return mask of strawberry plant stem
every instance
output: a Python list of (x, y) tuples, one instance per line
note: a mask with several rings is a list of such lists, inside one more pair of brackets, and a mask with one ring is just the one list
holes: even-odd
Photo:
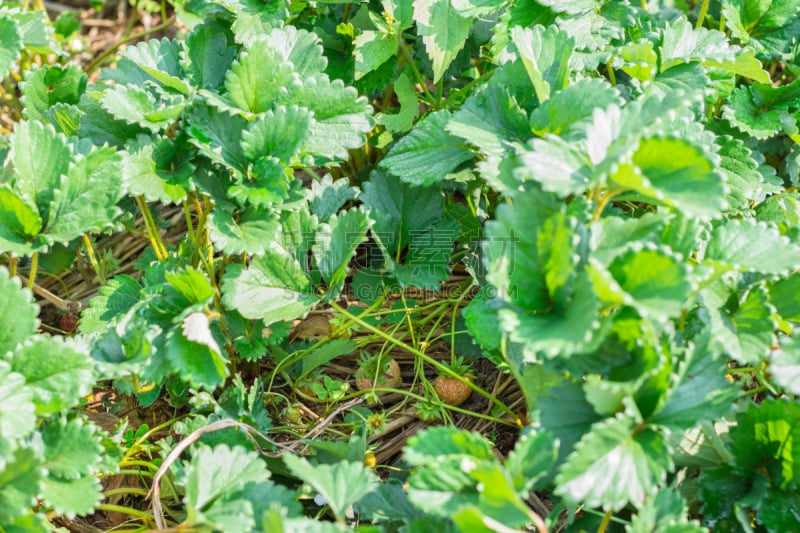
[(159, 261), (163, 261), (167, 259), (168, 255), (165, 247), (159, 233), (152, 214), (146, 201), (143, 196), (140, 195), (136, 197), (136, 202), (142, 215), (146, 229), (147, 234), (156, 256)]
[(151, 514), (128, 507), (111, 504), (101, 503), (94, 509), (101, 511), (107, 511), (120, 513), (143, 520), (148, 526), (153, 523), (153, 518)]
[(84, 233), (83, 236), (83, 243), (85, 247), (89, 261), (94, 271), (97, 278), (98, 282), (101, 286), (105, 284), (105, 278), (104, 274), (101, 269), (91, 240), (88, 235)]
[(132, 487), (123, 487), (121, 488), (113, 489), (106, 491), (103, 493), (106, 498), (111, 496), (123, 494), (135, 495), (142, 496), (146, 496), (148, 491), (144, 489)]
[(33, 290), (37, 273), (38, 267), (39, 252), (33, 252), (31, 259), (30, 272), (28, 281), (28, 285), (27, 285), (30, 290)]
[(409, 345), (387, 334), (381, 330), (365, 322), (360, 318), (353, 315), (343, 308), (334, 302), (329, 303), (332, 308), (352, 321), (356, 323), (387, 341), (402, 349), (433, 366), (436, 370), (465, 384), (478, 393), (499, 407), (502, 411), (511, 416), (515, 424), (521, 427), (522, 423), (518, 416), (502, 402), (480, 387), (451, 370), (449, 366), (443, 364), (431, 357)]
[(698, 28), (702, 27), (709, 5), (709, 0), (703, 0), (700, 9), (695, 27)]
[(612, 510), (606, 511), (600, 524), (598, 528), (598, 533), (605, 533), (608, 527), (611, 520), (613, 514)]

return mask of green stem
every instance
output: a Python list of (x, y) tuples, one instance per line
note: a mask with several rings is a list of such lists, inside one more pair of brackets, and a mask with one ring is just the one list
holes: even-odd
[(9, 272), (12, 277), (16, 277), (18, 268), (18, 257), (13, 255), (10, 259), (9, 264)]
[(592, 217), (592, 221), (595, 222), (599, 220), (605, 208), (613, 197), (623, 191), (618, 190), (616, 191), (606, 191), (605, 194), (601, 194), (594, 212)]
[(31, 258), (30, 273), (28, 281), (28, 289), (33, 290), (35, 283), (35, 279), (37, 274), (38, 266), (39, 252), (34, 252)]
[(748, 390), (742, 392), (738, 397), (739, 399), (751, 397), (763, 392), (771, 392), (769, 387), (766, 385), (761, 385), (761, 386)]
[(114, 476), (129, 475), (134, 476), (138, 476), (153, 477), (154, 473), (140, 470), (121, 469), (113, 474)]
[(166, 260), (168, 256), (167, 252), (157, 228), (155, 221), (147, 203), (143, 196), (140, 195), (136, 197), (136, 202), (143, 217), (147, 234), (158, 260), (162, 262)]
[(709, 5), (709, 0), (703, 0), (698, 16), (697, 22), (695, 27), (698, 28), (702, 27)]
[(415, 77), (420, 85), (430, 104), (430, 105), (434, 106), (436, 101), (433, 95), (428, 90), (424, 79), (417, 67), (413, 56), (401, 33), (398, 33), (397, 37), (398, 45), (405, 56), (410, 66)]
[(598, 528), (598, 533), (605, 533), (608, 527), (611, 520), (612, 514), (612, 510), (608, 510), (604, 515), (602, 520)]
[(617, 83), (614, 70), (611, 64), (611, 60), (609, 60), (606, 64), (607, 71), (609, 79), (610, 82), (612, 86), (616, 86), (618, 84)]
[(111, 489), (103, 493), (106, 498), (111, 496), (118, 495), (136, 495), (145, 497), (148, 493), (148, 491), (144, 489), (132, 487), (121, 487), (123, 488)]
[(154, 520), (151, 514), (128, 507), (111, 504), (101, 503), (94, 509), (101, 511), (110, 511), (125, 514), (145, 521), (149, 524)]
[(119, 464), (120, 467), (140, 466), (151, 470), (156, 471), (158, 468), (153, 464), (151, 462), (133, 459), (123, 459)]
[(105, 276), (100, 267), (96, 254), (94, 247), (88, 234), (83, 234), (83, 241), (87, 254), (90, 263), (95, 273), (97, 278), (100, 285), (105, 285)]
[(522, 423), (514, 412), (502, 402), (483, 389), (467, 379), (453, 371), (449, 366), (441, 363), (430, 356), (389, 335), (352, 314), (334, 302), (329, 302), (332, 308), (353, 322), (368, 330), (405, 351), (428, 363), (442, 374), (455, 379), (464, 384), (494, 404), (511, 417), (515, 424), (521, 427)]

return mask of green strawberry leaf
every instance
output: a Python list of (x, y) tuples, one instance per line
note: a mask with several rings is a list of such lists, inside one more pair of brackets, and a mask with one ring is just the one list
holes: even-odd
[(752, 53), (730, 44), (725, 34), (720, 31), (703, 28), (695, 28), (687, 19), (681, 19), (673, 25), (668, 24), (664, 30), (660, 52), (661, 60), (660, 72), (664, 72), (677, 65), (697, 61), (708, 67), (725, 69), (749, 78), (761, 83), (769, 83), (769, 75)]
[(254, 114), (260, 114), (270, 109), (283, 88), (291, 86), (297, 76), (292, 65), (280, 50), (276, 49), (267, 38), (263, 37), (254, 41), (232, 66), (226, 75), (225, 84), (228, 98), (233, 105), (242, 111)]
[(188, 131), (192, 142), (200, 152), (214, 162), (242, 173), (246, 172), (248, 165), (248, 159), (244, 154), (242, 147), (242, 137), (247, 128), (247, 122), (243, 117), (203, 105), (195, 105), (189, 111), (186, 118), (189, 124)]
[(653, 246), (646, 246), (641, 249), (632, 249), (616, 257), (609, 267), (609, 271), (623, 293), (623, 302), (635, 308), (643, 318), (652, 318), (661, 322), (679, 316), (687, 300), (692, 286), (689, 279), (688, 270), (675, 256), (666, 249)]
[(95, 145), (100, 146), (106, 143), (119, 148), (138, 135), (147, 131), (137, 124), (117, 119), (99, 104), (104, 94), (102, 86), (90, 86), (82, 97), (78, 107), (83, 112), (78, 129), (78, 133), (81, 138), (89, 138)]
[(216, 340), (211, 328), (210, 320), (204, 312), (200, 311), (190, 314), (183, 319), (180, 328), (174, 328), (167, 333), (164, 350), (173, 370), (195, 387), (203, 387), (212, 389), (222, 384), (229, 373), (227, 365), (227, 359)]
[(525, 494), (532, 490), (538, 481), (548, 474), (555, 463), (557, 456), (558, 447), (552, 435), (544, 431), (537, 431), (529, 429), (524, 431), (507, 457), (504, 465), (511, 477), (516, 493)]
[(700, 292), (709, 314), (712, 337), (712, 347), (745, 364), (754, 364), (769, 353), (770, 347), (775, 343), (774, 332), (777, 325), (773, 317), (774, 309), (769, 303), (767, 290), (760, 286), (751, 289), (741, 301), (730, 298), (730, 292), (722, 283), (718, 282)]
[(273, 110), (269, 110), (255, 121), (250, 123), (247, 129), (242, 134), (242, 151), (244, 156), (252, 160), (267, 156), (273, 157), (285, 164), (289, 164), (309, 135), (312, 122), (312, 117), (308, 110), (294, 106), (289, 107), (279, 106)]
[(390, 270), (401, 286), (405, 287), (412, 286), (433, 291), (440, 289), (440, 283), (446, 281), (450, 275), (450, 266), (454, 240), (459, 236), (459, 225), (453, 221), (441, 221), (424, 230), (412, 234), (407, 253), (401, 264), (390, 263)]
[(164, 38), (160, 41), (155, 39), (126, 48), (121, 54), (122, 57), (132, 62), (160, 84), (183, 95), (190, 95), (191, 89), (184, 79), (179, 57), (180, 46), (177, 41)]
[(109, 323), (115, 322), (132, 308), (140, 301), (142, 288), (138, 281), (127, 275), (119, 275), (109, 280), (107, 284), (98, 289), (99, 295), (89, 300), (89, 306), (82, 311), (79, 327), (79, 332), (87, 334), (100, 333), (106, 330)]
[(6, 185), (0, 185), (0, 249), (23, 256), (29, 256), (36, 252), (46, 250), (47, 242), (40, 234), (42, 227), (42, 221), (37, 211), (16, 192), (12, 190)]
[(36, 206), (37, 210), (44, 218), (48, 212), (57, 190), (61, 188), (62, 176), (68, 173), (70, 163), (73, 158), (65, 136), (57, 134), (54, 128), (37, 121), (18, 122), (11, 137), (11, 160), (14, 170), (13, 187), (22, 193), (26, 201)]
[(39, 313), (38, 307), (34, 302), (33, 296), (30, 290), (22, 288), (19, 279), (11, 276), (5, 267), (0, 267), (0, 274), (0, 318), (0, 359), (4, 359), (6, 354), (14, 351), (17, 346), (31, 337), (37, 332), (39, 323), (37, 318)]
[[(312, 77), (324, 72), (327, 66), (327, 59), (324, 55), (320, 39), (314, 31), (307, 31), (287, 25), (283, 27), (271, 29), (266, 38), (270, 45), (280, 52), (280, 54), (288, 60), (302, 79)], [(260, 5), (258, 9), (263, 9)]]
[[(33, 431), (36, 421), (33, 399), (33, 391), (25, 385), (25, 376), (13, 371), (7, 362), (0, 360), (0, 410), (0, 449), (0, 467), (2, 467), (7, 452), (11, 451), (16, 443)], [(0, 468), (1, 473), (4, 468)]]
[(63, 419), (54, 420), (46, 424), (41, 431), (44, 444), (44, 465), (48, 472), (48, 478), (71, 480), (93, 475), (96, 471), (96, 467), (101, 459), (100, 455), (103, 450), (100, 444), (100, 437), (97, 433), (97, 427), (81, 418), (76, 418), (68, 422)]
[(351, 209), (336, 215), (331, 215), (328, 222), (321, 224), (312, 250), (318, 267), (327, 285), (327, 291), (336, 296), (344, 284), (348, 271), (348, 264), (355, 254), (357, 247), (366, 240), (367, 233), (372, 223), (363, 209)]
[(419, 466), (430, 465), (444, 462), (454, 458), (459, 460), (463, 457), (469, 457), (475, 460), (486, 460), (491, 461), (495, 460), (491, 447), (487, 440), (479, 434), (455, 428), (439, 426), (421, 431), (408, 440), (408, 444), (404, 451), (404, 458), (411, 466)]
[(360, 96), (354, 87), (346, 87), (341, 80), (330, 80), (326, 75), (320, 74), (304, 80), (300, 83), (293, 83), (281, 91), (276, 103), (283, 105), (296, 105), (307, 108), (313, 113), (314, 119), (310, 128), (310, 135), (300, 153), (324, 159), (348, 159), (348, 150), (362, 146), (365, 140), (365, 136), (373, 127), (373, 122), (369, 115), (371, 110), (367, 98)]
[(87, 76), (78, 65), (69, 65), (65, 67), (58, 65), (47, 65), (42, 67), (35, 67), (25, 73), (24, 82), (19, 85), (23, 95), (21, 100), (24, 105), (24, 116), (28, 119), (41, 119), (46, 110), (57, 103), (76, 105), (85, 90), (87, 82)]
[(759, 166), (753, 157), (753, 152), (740, 140), (727, 136), (717, 138), (721, 145), (720, 154), (721, 159), (720, 169), (725, 173), (728, 189), (727, 200), (731, 209), (747, 209), (754, 203), (762, 203), (767, 194), (778, 192), (782, 189), (766, 181), (763, 174), (759, 170)]
[(394, 86), (394, 91), (397, 97), (400, 107), (398, 112), (393, 114), (382, 113), (378, 115), (376, 119), (378, 124), (385, 126), (387, 130), (393, 133), (400, 133), (405, 132), (411, 129), (415, 120), (419, 114), (419, 108), (417, 95), (412, 83), (406, 74), (402, 72), (395, 81)]
[(363, 184), (363, 192), (360, 198), (364, 204), (370, 211), (370, 217), (374, 220), (373, 233), (390, 256), (396, 256), (398, 250), (402, 251), (410, 244), (413, 235), (426, 230), (438, 221), (443, 213), (443, 199), (439, 192), (430, 188), (411, 186), (382, 172), (373, 172), (369, 180)]
[(105, 91), (100, 101), (101, 106), (116, 119), (137, 125), (153, 132), (157, 132), (167, 127), (179, 117), (186, 104), (184, 98), (178, 97), (157, 100), (153, 92), (131, 85), (118, 85)]
[(336, 518), (341, 520), (345, 515), (346, 509), (374, 490), (377, 483), (374, 475), (360, 463), (343, 460), (330, 465), (326, 464), (312, 465), (308, 460), (287, 453), (283, 458), (286, 465), (293, 474), (316, 490), (322, 496)]
[(96, 476), (84, 476), (74, 480), (52, 477), (47, 477), (43, 480), (41, 493), (42, 497), (53, 510), (72, 519), (77, 515), (89, 515), (103, 499), (102, 489), (100, 481)]
[(800, 406), (788, 399), (769, 399), (758, 405), (750, 403), (746, 410), (736, 415), (737, 424), (730, 430), (731, 444), (735, 467), (746, 475), (756, 475), (761, 472), (771, 480), (770, 485), (783, 489), (795, 485), (800, 477), (800, 447), (795, 444), (800, 441)]
[(282, 250), (270, 250), (262, 256), (255, 258), (247, 269), (237, 265), (231, 265), (224, 274), (222, 290), (223, 296), (222, 301), (228, 307), (236, 310), (246, 318), (263, 320), (266, 325), (281, 321), (291, 320), (303, 316), (318, 301), (311, 290), (311, 284), (300, 263), (288, 252)]
[(278, 220), (271, 210), (250, 207), (242, 211), (235, 220), (233, 213), (228, 210), (217, 208), (208, 216), (207, 223), (212, 241), (218, 249), (229, 255), (248, 254), (261, 255), (268, 249), (270, 242), (275, 240), (280, 231), (280, 225)]
[(647, 495), (652, 494), (665, 479), (667, 474), (673, 467), (670, 451), (663, 436), (649, 428), (640, 428), (632, 417), (621, 414), (593, 426), (591, 431), (582, 438), (560, 469), (556, 481), (556, 493), (574, 504), (583, 504), (593, 507), (599, 506), (607, 510), (618, 510), (630, 503), (637, 507), (645, 505)]
[(633, 243), (640, 243), (659, 242), (659, 235), (664, 229), (671, 217), (668, 213), (659, 212), (657, 213), (647, 213), (637, 218), (624, 218), (617, 216), (605, 216), (592, 225), (591, 239), (592, 257), (606, 265), (619, 255), (629, 249)]
[(791, 242), (776, 229), (764, 223), (758, 223), (750, 219), (727, 221), (712, 230), (703, 262), (709, 263), (720, 269), (735, 270), (746, 272), (758, 272), (768, 274), (783, 274), (800, 264), (800, 246)]
[[(90, 360), (86, 354), (59, 341), (55, 338), (39, 336), (30, 340), (16, 349), (9, 359), (12, 369), (25, 377), (26, 385), (33, 393), (33, 402), (37, 415), (44, 416), (64, 412), (78, 404), (91, 390), (95, 377)], [(17, 309), (14, 313), (20, 313), (23, 309)]]
[(257, 452), (246, 450), (239, 446), (231, 448), (226, 445), (219, 445), (213, 448), (204, 446), (196, 450), (189, 461), (185, 464), (183, 474), (179, 480), (185, 489), (184, 501), (187, 506), (188, 520), (193, 523), (203, 523), (202, 518), (205, 512), (215, 507), (215, 514), (220, 515), (222, 509), (214, 503), (227, 495), (233, 494), (251, 482), (258, 483), (266, 481), (271, 474)]
[(769, 369), (771, 381), (783, 388), (789, 393), (796, 395), (800, 395), (800, 342), (795, 335), (791, 340), (781, 345), (779, 350), (772, 352), (769, 359)]
[(577, 41), (566, 32), (560, 31), (554, 26), (546, 28), (537, 25), (532, 29), (515, 26), (511, 30), (511, 38), (530, 78), (540, 103), (546, 102), (552, 93), (565, 88), (569, 81), (569, 62)]
[(609, 177), (617, 186), (638, 192), (645, 198), (660, 203), (665, 203), (693, 216), (704, 218), (713, 217), (726, 207), (724, 199), (724, 178), (716, 169), (711, 157), (700, 148), (682, 139), (665, 137), (655, 137), (641, 141), (634, 153), (630, 164), (622, 164)]
[(18, 8), (12, 8), (2, 7), (0, 10), (0, 15), (8, 17), (15, 20), (25, 48), (29, 51), (38, 54), (58, 54), (61, 50), (53, 36), (53, 28), (49, 22), (48, 15), (45, 10), (22, 10)]
[(147, 201), (155, 201), (165, 203), (174, 203), (186, 197), (186, 190), (178, 183), (173, 182), (177, 176), (189, 176), (194, 167), (189, 161), (181, 161), (182, 156), (169, 138), (165, 137), (139, 135), (135, 140), (129, 142), (123, 155), (122, 177), (125, 188), (133, 195), (143, 195)]
[(195, 87), (204, 89), (215, 90), (221, 86), (225, 79), (225, 75), (232, 63), (236, 55), (236, 50), (228, 44), (226, 36), (211, 24), (200, 24), (193, 29), (186, 38), (186, 44), (182, 59), (182, 64), (188, 78)]
[(651, 418), (651, 423), (682, 431), (686, 428), (695, 426), (705, 420), (712, 421), (721, 419), (731, 408), (738, 393), (737, 388), (724, 377), (728, 367), (723, 358), (708, 352), (703, 343), (698, 343), (694, 348), (685, 350), (676, 370), (670, 377), (670, 388), (665, 401)]
[(42, 120), (46, 123), (53, 125), (59, 133), (63, 133), (68, 137), (76, 137), (83, 117), (83, 112), (79, 109), (77, 105), (70, 105), (58, 102), (43, 112), (42, 116)]
[(434, 83), (438, 82), (465, 44), (473, 25), (472, 19), (462, 16), (453, 6), (450, 0), (414, 0), (413, 5), (414, 9), (413, 17), (417, 24), (417, 32), (425, 46), (426, 51), (433, 65)]
[(800, 9), (800, 3), (796, 0), (765, 1), (761, 0), (722, 0), (720, 13), (733, 37), (744, 43), (755, 47), (757, 52), (768, 57), (779, 56), (794, 42), (794, 38), (800, 29), (800, 21), (797, 16)]
[(326, 174), (321, 181), (313, 181), (307, 195), (310, 211), (322, 222), (327, 222), (331, 216), (337, 212), (346, 202), (354, 199), (358, 193), (357, 189), (351, 187), (348, 179), (344, 178), (333, 180), (330, 174)]
[(14, 19), (4, 14), (0, 15), (0, 48), (0, 75), (4, 77), (14, 66), (19, 59), (23, 48), (22, 35), (19, 29), (18, 25)]
[(629, 43), (621, 47), (612, 61), (612, 67), (621, 70), (633, 78), (641, 82), (647, 82), (653, 79), (657, 73), (658, 56), (654, 50), (654, 44), (646, 39), (642, 39), (637, 41)]
[(723, 117), (739, 130), (757, 139), (766, 139), (778, 134), (783, 130), (783, 123), (790, 115), (784, 110), (765, 107), (759, 100), (758, 95), (752, 87), (740, 86), (732, 94), (728, 102), (723, 108)]
[(594, 109), (604, 109), (612, 105), (621, 106), (622, 100), (617, 90), (604, 80), (593, 78), (588, 78), (576, 82), (559, 91), (553, 93), (550, 98), (530, 114), (530, 129), (537, 135), (541, 137), (552, 134), (567, 138), (583, 132), (586, 127), (591, 123)]
[(495, 187), (502, 189), (501, 185), (494, 185), (500, 172), (500, 165), (509, 147), (515, 143), (523, 143), (530, 138), (530, 128), (527, 123), (526, 115), (505, 87), (490, 86), (484, 90), (468, 98), (458, 111), (447, 122), (446, 127), (448, 132), (463, 138), (475, 146), (486, 156), (484, 160), (479, 160), (476, 166), (483, 176)]
[(94, 150), (77, 160), (70, 168), (66, 176), (62, 181), (49, 210), (50, 222), (45, 230), (49, 238), (65, 243), (85, 233), (103, 231), (112, 225), (121, 212), (116, 205), (124, 195), (122, 179), (122, 159), (116, 151), (108, 146)]
[(630, 526), (626, 528), (626, 533), (703, 533), (708, 531), (699, 525), (698, 521), (688, 521), (687, 516), (689, 511), (686, 501), (673, 487), (666, 488), (662, 487), (646, 501), (644, 505), (635, 516), (631, 522)]
[(544, 139), (533, 139), (530, 144), (531, 150), (526, 150), (521, 154), (520, 161), (523, 165), (515, 170), (514, 175), (522, 181), (533, 180), (541, 184), (544, 190), (562, 195), (578, 194), (588, 189), (595, 181), (595, 176), (591, 164), (583, 150), (575, 146), (573, 142), (565, 140), (554, 135), (549, 135)]
[[(31, 448), (19, 448), (0, 469), (0, 522), (3, 526), (24, 514), (25, 510), (33, 506), (40, 491), (40, 483), (45, 472), (35, 451)], [(0, 363), (0, 374), (3, 367)]]
[(375, 70), (396, 54), (398, 47), (398, 43), (395, 37), (383, 32), (364, 30), (353, 40), (355, 63), (355, 79), (357, 80), (361, 78), (366, 74)]

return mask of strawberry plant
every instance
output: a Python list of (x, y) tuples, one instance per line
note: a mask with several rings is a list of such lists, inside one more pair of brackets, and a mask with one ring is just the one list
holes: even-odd
[[(5, 77), (0, 184), (0, 302), (0, 322), (0, 531), (36, 531), (95, 512), (124, 514), (143, 530), (171, 528), (204, 531), (522, 531), (795, 531), (800, 523), (800, 305), (800, 162), (800, 1), (681, 2), (506, 0), (389, 0), (349, 3), (200, 1), (147, 4), (169, 35), (109, 49), (84, 68), (67, 60), (43, 10), (0, 7), (0, 71)], [(49, 270), (73, 252), (88, 259), (93, 298), (73, 303)], [(142, 424), (111, 434), (88, 420), (100, 414), (92, 392)], [(39, 308), (17, 277), (45, 301), (60, 304), (63, 340), (38, 331)], [(141, 247), (118, 253), (103, 243), (122, 234)], [(136, 478), (123, 488), (107, 486), (114, 472)]]

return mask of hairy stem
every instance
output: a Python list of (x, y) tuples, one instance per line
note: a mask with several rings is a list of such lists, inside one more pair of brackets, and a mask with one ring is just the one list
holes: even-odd
[(37, 273), (38, 268), (39, 252), (34, 252), (31, 258), (30, 273), (28, 281), (28, 289), (33, 290), (35, 284), (35, 280)]
[(86, 250), (89, 261), (96, 275), (99, 285), (106, 285), (105, 274), (101, 268), (92, 242), (88, 235), (84, 233), (83, 236), (83, 243)]
[(706, 16), (709, 5), (709, 0), (703, 0), (700, 9), (695, 27), (698, 28), (702, 27), (704, 20)]
[(163, 261), (167, 259), (168, 255), (158, 230), (153, 216), (146, 201), (142, 195), (136, 196), (136, 202), (143, 217), (148, 237), (154, 250), (156, 256), (159, 261)]

